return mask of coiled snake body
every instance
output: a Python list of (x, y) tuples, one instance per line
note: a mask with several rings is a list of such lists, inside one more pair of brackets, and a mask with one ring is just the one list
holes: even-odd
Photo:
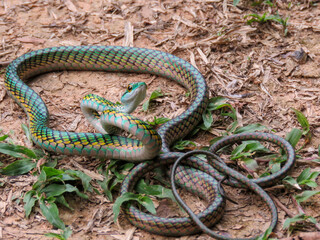
[[(16, 59), (8, 66), (5, 76), (5, 85), (9, 93), (27, 113), (31, 135), (34, 142), (44, 149), (65, 154), (75, 154), (96, 156), (134, 161), (150, 160), (159, 155), (160, 150), (163, 152), (156, 161), (142, 163), (136, 166), (123, 183), (121, 193), (132, 191), (135, 184), (140, 177), (157, 166), (173, 163), (182, 154), (170, 152), (169, 147), (174, 141), (183, 137), (193, 129), (200, 121), (208, 103), (208, 93), (206, 84), (204, 79), (197, 69), (187, 62), (173, 55), (159, 51), (149, 49), (113, 46), (73, 46), (48, 48), (28, 53)], [(49, 114), (46, 106), (41, 97), (23, 82), (29, 78), (42, 73), (62, 70), (91, 70), (125, 72), (149, 73), (172, 79), (187, 88), (191, 94), (191, 104), (185, 112), (161, 126), (157, 133), (153, 129), (131, 116), (126, 121), (126, 129), (134, 134), (140, 130), (139, 141), (122, 137), (97, 133), (81, 133), (57, 131), (48, 127)], [(245, 185), (260, 195), (267, 203), (273, 215), (271, 227), (275, 226), (277, 218), (275, 207), (269, 196), (253, 182), (220, 162), (212, 160), (211, 164), (220, 171), (220, 173), (207, 163), (193, 157), (183, 163), (191, 167), (182, 167), (178, 168), (176, 180), (187, 189), (194, 192), (208, 200), (209, 204), (206, 210), (198, 215), (207, 226), (211, 226), (222, 216), (224, 201), (218, 188), (217, 182), (213, 177), (221, 179), (223, 174), (231, 175), (234, 181), (229, 184), (238, 185)], [(201, 231), (189, 218), (176, 218), (167, 220), (146, 214), (129, 205), (125, 210), (131, 222), (139, 227), (161, 235), (179, 236)], [(222, 145), (235, 142), (239, 140), (256, 139), (271, 141), (284, 149), (288, 157), (288, 161), (278, 173), (257, 181), (260, 185), (269, 185), (279, 178), (284, 176), (294, 163), (294, 149), (285, 141), (268, 134), (260, 133), (234, 135), (219, 142), (212, 147), (213, 152), (217, 151)], [(121, 118), (125, 115), (121, 112), (116, 118)], [(214, 236), (220, 239), (230, 239), (222, 236)]]

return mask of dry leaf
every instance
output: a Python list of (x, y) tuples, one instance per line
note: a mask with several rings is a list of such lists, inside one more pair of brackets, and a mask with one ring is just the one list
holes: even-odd
[(1, 86), (0, 93), (0, 101), (1, 103), (6, 95), (6, 91), (3, 86), (0, 85)]
[(46, 41), (47, 40), (38, 38), (32, 37), (24, 37), (20, 38), (17, 38), (17, 40), (23, 43), (30, 43), (38, 45), (36, 44), (42, 44), (46, 42)]
[(74, 4), (71, 0), (66, 0), (65, 3), (68, 9), (73, 12), (79, 12), (75, 5)]
[(124, 46), (134, 47), (132, 46), (134, 46), (133, 41), (133, 27), (131, 23), (132, 22), (126, 22), (124, 32)]

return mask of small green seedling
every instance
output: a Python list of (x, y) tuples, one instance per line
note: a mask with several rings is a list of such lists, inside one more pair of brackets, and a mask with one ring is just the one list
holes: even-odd
[(148, 100), (145, 102), (144, 103), (142, 107), (142, 108), (145, 113), (148, 109), (151, 101), (158, 98), (163, 97), (164, 95), (161, 90), (162, 89), (158, 89), (158, 90), (153, 91), (150, 96)]

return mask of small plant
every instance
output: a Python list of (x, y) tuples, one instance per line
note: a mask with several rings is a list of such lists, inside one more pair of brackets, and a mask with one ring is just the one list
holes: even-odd
[(316, 182), (315, 181), (318, 176), (319, 176), (320, 172), (314, 171), (316, 172), (310, 172), (311, 168), (307, 168), (302, 171), (302, 172), (298, 177), (296, 180), (292, 177), (290, 176), (286, 176), (283, 180), (285, 183), (289, 185), (298, 189), (302, 189), (301, 188), (302, 185), (306, 185), (312, 188), (314, 188), (318, 186)]
[(182, 140), (175, 142), (175, 143), (173, 147), (174, 149), (181, 150), (192, 150), (196, 147), (196, 143), (192, 142), (194, 141), (186, 140)]
[[(318, 224), (315, 218), (311, 216), (306, 215), (303, 210), (303, 209), (300, 204), (301, 202), (305, 201), (311, 197), (315, 195), (320, 194), (320, 191), (312, 191), (306, 190), (308, 191), (303, 191), (302, 193), (295, 196), (294, 198), (299, 206), (300, 212), (300, 213), (295, 216), (291, 218), (287, 218), (284, 223), (283, 225), (283, 229), (288, 229), (289, 232), (291, 232), (295, 229), (297, 224), (301, 222), (304, 226), (306, 221), (311, 223), (315, 225), (319, 225)], [(299, 178), (301, 175), (300, 173), (300, 175)]]
[(320, 194), (320, 191), (314, 190), (315, 191), (309, 190), (305, 191), (304, 191), (300, 194), (295, 196), (296, 201), (300, 204), (301, 202), (305, 201), (311, 197), (315, 195), (316, 195)]
[[(88, 199), (87, 195), (81, 192), (75, 184), (79, 181), (81, 182), (84, 189), (84, 191), (93, 191), (90, 182), (91, 178), (82, 172), (73, 170), (60, 170), (50, 167), (43, 166), (37, 180), (34, 184), (31, 190), (26, 193), (23, 200), (25, 204), (24, 208), (25, 210), (26, 217), (30, 217), (29, 216), (36, 203), (38, 202), (41, 212), (52, 225), (57, 228), (62, 230), (64, 232), (62, 234), (58, 234), (60, 237), (60, 239), (67, 239), (67, 237), (71, 235), (72, 231), (66, 227), (64, 223), (59, 216), (59, 211), (56, 202), (66, 207), (71, 210), (74, 210), (67, 202), (64, 196), (65, 193), (69, 193), (73, 192), (77, 194), (80, 198)], [(48, 235), (52, 236), (52, 232)]]
[(267, 13), (265, 13), (262, 15), (260, 15), (255, 13), (253, 14), (249, 14), (244, 16), (245, 19), (249, 17), (251, 18), (248, 21), (247, 19), (247, 24), (251, 25), (253, 22), (257, 22), (261, 24), (263, 24), (267, 22), (272, 22), (270, 21), (276, 22), (282, 25), (283, 29), (284, 36), (286, 36), (288, 31), (287, 27), (288, 27), (289, 24), (288, 23), (289, 17), (288, 17), (284, 19), (277, 14), (275, 15), (267, 15)]
[(164, 95), (161, 90), (162, 89), (158, 89), (158, 90), (153, 91), (150, 96), (148, 100), (145, 102), (143, 104), (142, 108), (145, 113), (148, 109), (151, 101), (160, 97), (163, 97)]
[[(84, 199), (88, 199), (87, 195), (79, 190), (79, 189), (75, 184), (81, 182), (81, 187), (86, 191), (93, 191), (90, 183), (91, 178), (82, 172), (73, 170), (59, 170), (54, 168), (58, 162), (50, 160), (44, 163), (40, 168), (40, 173), (37, 180), (33, 185), (31, 190), (26, 193), (23, 200), (25, 204), (24, 207), (26, 217), (29, 217), (34, 206), (38, 204), (41, 212), (50, 223), (55, 227), (62, 230), (61, 234), (51, 233), (45, 234), (46, 236), (53, 237), (63, 240), (67, 239), (71, 236), (72, 232), (71, 228), (66, 227), (64, 222), (60, 219), (57, 204), (58, 203), (72, 210), (72, 209), (65, 199), (64, 194), (69, 192), (73, 192)], [(37, 166), (37, 162), (45, 157), (46, 157), (42, 150), (32, 149), (22, 146), (13, 144), (8, 137), (8, 135), (2, 135), (0, 138), (0, 153), (19, 159), (0, 169), (0, 174), (11, 176), (26, 174), (33, 170)], [(22, 126), (26, 133), (29, 140), (28, 129), (26, 126)]]
[(121, 206), (125, 203), (130, 201), (130, 202), (134, 201), (140, 204), (145, 207), (146, 210), (153, 214), (157, 214), (153, 203), (150, 197), (146, 196), (147, 195), (156, 196), (154, 197), (161, 198), (169, 198), (173, 201), (176, 202), (175, 198), (171, 190), (164, 187), (160, 185), (148, 185), (142, 178), (137, 184), (135, 189), (138, 193), (137, 194), (129, 192), (127, 192), (116, 199), (116, 200), (113, 206), (114, 220), (115, 221), (117, 221), (118, 216), (120, 212)]
[(288, 30), (288, 28), (287, 28), (289, 24), (288, 22), (289, 18), (289, 17), (284, 18), (286, 19), (281, 18), (278, 14), (277, 16), (279, 17), (277, 17), (273, 20), (279, 23), (283, 26), (283, 30), (284, 36), (287, 36)]
[(266, 23), (268, 21), (274, 20), (275, 16), (273, 15), (268, 15), (267, 17), (267, 13), (262, 14), (264, 15), (260, 15), (253, 13), (255, 14), (249, 14), (244, 16), (245, 19), (249, 17), (251, 17), (248, 21), (247, 19), (247, 24), (251, 25), (253, 22), (257, 22), (261, 24)]
[(163, 117), (158, 118), (155, 116), (154, 115), (154, 120), (151, 122), (147, 121), (149, 122), (146, 122), (152, 126), (156, 126), (161, 125), (169, 121), (170, 121), (170, 119)]
[(223, 97), (214, 97), (209, 100), (209, 103), (205, 111), (202, 116), (203, 122), (203, 124), (200, 124), (198, 128), (197, 127), (197, 131), (200, 129), (206, 131), (210, 129), (212, 125), (213, 121), (213, 116), (212, 111), (219, 110), (221, 110), (220, 115), (224, 117), (230, 117), (233, 121), (227, 128), (227, 132), (232, 132), (237, 126), (238, 125), (237, 116), (236, 110), (228, 103), (228, 99), (227, 99)]
[(0, 136), (0, 153), (19, 159), (12, 163), (0, 169), (0, 174), (12, 176), (18, 175), (25, 174), (32, 170), (32, 169), (36, 167), (36, 161), (43, 157), (44, 157), (44, 153), (42, 151), (34, 150), (29, 149), (29, 148), (11, 143), (6, 142), (4, 142), (9, 140), (8, 135), (2, 135), (4, 136)]
[(103, 162), (98, 169), (100, 174), (104, 175), (104, 180), (102, 181), (98, 181), (98, 185), (99, 184), (110, 201), (113, 201), (113, 197), (112, 194), (113, 190), (121, 184), (125, 177), (128, 172), (129, 171), (134, 167), (134, 163), (125, 163), (122, 161), (115, 160), (111, 160), (107, 167), (106, 168), (105, 161), (103, 161)]
[(257, 238), (257, 240), (277, 240), (273, 238), (269, 238), (269, 236), (270, 236), (272, 232), (272, 228), (268, 228), (263, 235)]
[[(271, 7), (275, 6), (274, 5), (271, 0), (260, 0), (256, 1), (252, 1), (254, 2), (250, 5), (254, 6), (258, 6), (262, 4), (265, 4)], [(239, 4), (240, 0), (233, 0), (233, 5), (236, 6)]]
[(316, 219), (311, 216), (308, 216), (304, 214), (306, 213), (301, 213), (291, 218), (287, 218), (284, 223), (283, 225), (283, 229), (288, 229), (290, 233), (291, 232), (292, 232), (295, 227), (295, 223), (296, 224), (300, 222), (310, 221), (309, 222), (316, 225), (317, 223)]

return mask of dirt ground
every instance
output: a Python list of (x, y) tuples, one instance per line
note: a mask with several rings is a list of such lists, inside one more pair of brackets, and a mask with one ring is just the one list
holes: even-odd
[[(297, 177), (304, 168), (311, 167), (313, 171), (320, 171), (320, 166), (310, 160), (317, 158), (320, 141), (320, 9), (318, 1), (276, 1), (274, 8), (264, 4), (253, 7), (250, 1), (241, 1), (236, 8), (229, 0), (181, 0), (175, 1), (117, 0), (56, 0), (1, 0), (0, 5), (0, 126), (3, 134), (9, 134), (16, 144), (30, 146), (21, 128), (22, 123), (28, 124), (25, 113), (5, 92), (3, 78), (5, 66), (12, 60), (25, 53), (47, 47), (71, 45), (120, 45), (151, 48), (168, 52), (187, 60), (197, 67), (207, 80), (211, 96), (225, 96), (238, 113), (239, 125), (244, 126), (251, 123), (260, 123), (274, 130), (277, 135), (284, 137), (293, 128), (301, 128), (291, 107), (302, 111), (309, 121), (313, 137), (310, 143), (299, 152), (300, 157), (292, 176)], [(151, 75), (95, 72), (58, 72), (41, 75), (31, 82), (30, 86), (37, 91), (47, 104), (51, 116), (50, 123), (51, 128), (69, 131), (93, 131), (84, 118), (80, 110), (79, 103), (82, 97), (89, 93), (95, 93), (117, 102), (129, 82), (144, 81), (148, 84), (148, 96), (154, 90), (159, 88), (168, 95), (156, 101), (147, 113), (142, 112), (140, 106), (135, 114), (145, 120), (153, 120), (154, 116), (173, 118), (186, 110), (185, 90), (172, 81)], [(73, 229), (72, 239), (168, 239), (135, 228), (121, 215), (118, 223), (113, 222), (112, 203), (103, 195), (91, 193), (89, 201), (76, 197), (68, 199), (75, 210), (60, 209), (61, 219)], [(49, 232), (58, 232), (47, 222), (38, 209), (27, 220), (24, 216), (22, 197), (32, 186), (36, 178), (30, 175), (12, 177), (0, 176), (5, 184), (0, 189), (0, 239), (44, 239), (43, 234)], [(246, 237), (253, 236), (267, 229), (270, 218), (267, 208), (257, 197), (244, 190), (226, 188), (230, 195), (239, 201), (238, 205), (228, 202), (226, 213), (214, 230), (224, 234), (229, 233), (236, 237)], [(295, 215), (299, 212), (292, 200), (293, 195), (279, 182), (279, 186), (268, 191), (285, 207), (279, 209), (279, 221), (274, 237), (283, 239), (288, 233), (281, 227), (289, 214)], [(287, 37), (277, 22), (247, 25), (244, 16), (253, 13), (277, 13), (284, 18), (290, 16)], [(87, 157), (63, 157), (59, 160), (59, 167), (80, 170), (87, 169), (94, 175), (100, 160)], [(228, 126), (217, 119), (210, 133), (199, 133), (192, 139), (200, 147), (209, 145), (209, 140), (219, 135)], [(320, 220), (320, 197), (314, 196), (302, 205), (306, 213)], [(196, 197), (188, 197), (188, 205), (199, 211), (206, 206)], [(180, 239), (211, 239), (205, 234), (182, 237)], [(318, 231), (313, 225), (307, 225), (299, 229), (303, 232)], [(297, 53), (302, 50), (306, 53), (300, 59)], [(4, 159), (4, 164), (10, 163)]]

